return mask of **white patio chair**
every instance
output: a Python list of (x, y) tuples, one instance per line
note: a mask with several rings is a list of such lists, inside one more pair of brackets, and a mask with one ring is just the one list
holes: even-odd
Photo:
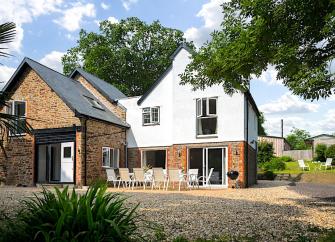
[(133, 168), (133, 172), (134, 174), (133, 179), (133, 183), (132, 190), (136, 184), (140, 185), (142, 182), (144, 190), (146, 189), (146, 184), (148, 181), (145, 176), (145, 172), (144, 172), (143, 168)]
[(189, 186), (193, 186), (191, 187), (197, 186), (199, 187), (198, 175), (199, 169), (189, 169), (188, 172), (188, 178)]
[(180, 192), (181, 185), (184, 183), (186, 188), (187, 184), (187, 181), (184, 174), (182, 174), (180, 170), (172, 168), (168, 170), (168, 179), (166, 187), (166, 190), (168, 190), (168, 187), (171, 182), (172, 182), (173, 188), (175, 183), (178, 182), (178, 187)]
[(112, 168), (107, 168), (106, 170), (107, 178), (107, 182), (112, 182), (113, 186), (116, 187), (116, 185), (119, 181), (119, 177), (116, 174), (114, 169)]
[(304, 160), (298, 160), (299, 169), (300, 168), (303, 170), (307, 169), (305, 170), (310, 170), (310, 168), (308, 164), (306, 165), (304, 162)]
[(165, 189), (166, 185), (166, 184), (168, 181), (168, 180), (167, 176), (164, 175), (163, 168), (152, 168), (152, 189), (158, 186), (159, 190), (161, 185), (163, 182), (163, 189)]
[(132, 180), (129, 173), (129, 169), (127, 168), (119, 168), (119, 172), (120, 178), (118, 186), (119, 189), (120, 187), (121, 182), (124, 188), (125, 187), (127, 188), (129, 184), (129, 188), (130, 188), (132, 184)]
[(325, 170), (327, 170), (330, 166), (331, 170), (333, 166), (332, 163), (332, 158), (327, 158), (325, 164), (321, 164), (320, 167), (321, 170), (323, 166), (324, 168), (325, 166)]
[(201, 181), (204, 185), (204, 183), (211, 188), (211, 182), (210, 180), (212, 176), (214, 169), (215, 168), (210, 168), (210, 169), (209, 173), (207, 177), (202, 176), (198, 177), (198, 187), (199, 189), (199, 184)]

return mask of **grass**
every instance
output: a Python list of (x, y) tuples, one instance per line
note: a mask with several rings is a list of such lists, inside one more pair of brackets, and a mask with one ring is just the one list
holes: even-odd
[(335, 168), (332, 169), (332, 171), (329, 167), (326, 171), (323, 166), (322, 170), (319, 169), (320, 165), (319, 163), (314, 163), (310, 161), (305, 162), (306, 166), (308, 164), (310, 168), (310, 171), (302, 170), (299, 166), (297, 161), (293, 161), (291, 162), (285, 162), (286, 166), (286, 169), (281, 171), (274, 171), (275, 174), (296, 174), (307, 173), (305, 174), (314, 173), (330, 173), (335, 175)]

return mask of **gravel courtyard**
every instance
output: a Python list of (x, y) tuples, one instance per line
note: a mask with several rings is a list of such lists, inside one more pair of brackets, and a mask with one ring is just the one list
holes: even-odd
[[(330, 186), (299, 184), (292, 186), (285, 182), (270, 182), (260, 181), (258, 185), (252, 188), (236, 190), (231, 189), (217, 190), (167, 191), (121, 190), (110, 188), (109, 192), (120, 192), (129, 197), (128, 201), (129, 205), (140, 203), (139, 212), (146, 220), (155, 222), (163, 226), (169, 241), (178, 235), (191, 239), (202, 238), (210, 238), (214, 236), (232, 235), (253, 238), (257, 241), (294, 241), (304, 238), (315, 239), (318, 235), (318, 229), (335, 229), (335, 186)], [(21, 198), (32, 196), (32, 192), (40, 191), (36, 188), (7, 188), (0, 188), (0, 208), (8, 212), (15, 210), (19, 207)]]

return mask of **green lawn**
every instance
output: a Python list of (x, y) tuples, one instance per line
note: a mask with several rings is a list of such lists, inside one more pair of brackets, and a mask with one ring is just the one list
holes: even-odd
[(286, 169), (281, 171), (274, 171), (275, 174), (291, 174), (310, 173), (334, 173), (335, 175), (335, 167), (333, 167), (332, 171), (329, 167), (326, 171), (323, 166), (322, 170), (319, 169), (320, 165), (320, 163), (316, 163), (305, 161), (305, 164), (310, 166), (310, 171), (302, 171), (302, 169), (300, 169), (297, 161), (292, 161), (294, 162), (285, 162), (286, 166)]

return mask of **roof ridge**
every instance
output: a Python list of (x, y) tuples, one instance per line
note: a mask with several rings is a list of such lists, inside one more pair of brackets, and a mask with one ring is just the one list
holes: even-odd
[(61, 75), (70, 79), (73, 79), (71, 78), (70, 78), (62, 73), (60, 73), (60, 72), (53, 69), (35, 60), (29, 57), (25, 57), (24, 59), (27, 59), (36, 63), (48, 69)]

